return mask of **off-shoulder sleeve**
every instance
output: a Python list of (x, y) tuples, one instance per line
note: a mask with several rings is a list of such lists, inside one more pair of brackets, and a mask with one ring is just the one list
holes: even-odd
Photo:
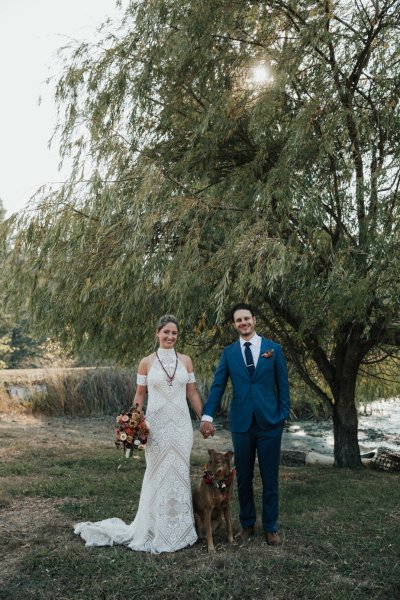
[(145, 375), (137, 374), (137, 383), (138, 385), (147, 386), (147, 376)]
[(188, 383), (195, 383), (196, 381), (195, 375), (194, 372), (190, 372), (192, 373), (188, 373)]

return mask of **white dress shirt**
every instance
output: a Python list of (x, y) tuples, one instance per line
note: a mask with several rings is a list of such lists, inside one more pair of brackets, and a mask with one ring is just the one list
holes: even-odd
[(241, 346), (242, 354), (244, 362), (246, 363), (245, 354), (245, 348), (244, 344), (247, 342), (250, 342), (250, 349), (252, 353), (254, 366), (256, 369), (258, 360), (260, 355), (261, 345), (261, 338), (256, 332), (250, 340), (246, 340), (240, 337), (239, 339)]

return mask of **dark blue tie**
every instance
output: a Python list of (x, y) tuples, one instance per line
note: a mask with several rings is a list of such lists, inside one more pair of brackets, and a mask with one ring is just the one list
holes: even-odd
[(254, 374), (255, 368), (253, 357), (252, 353), (250, 349), (251, 344), (250, 342), (246, 342), (244, 343), (245, 351), (245, 358), (248, 371), (251, 377)]

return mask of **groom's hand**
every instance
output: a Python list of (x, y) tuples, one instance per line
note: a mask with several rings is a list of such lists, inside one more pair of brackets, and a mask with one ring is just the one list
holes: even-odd
[(206, 421), (202, 421), (200, 424), (200, 431), (203, 436), (203, 438), (207, 439), (208, 437), (213, 436), (215, 432), (215, 428), (212, 422)]

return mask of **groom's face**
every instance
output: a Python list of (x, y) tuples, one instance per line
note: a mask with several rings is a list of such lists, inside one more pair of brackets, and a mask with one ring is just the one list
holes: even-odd
[(256, 319), (249, 310), (241, 309), (234, 312), (233, 318), (233, 323), (234, 327), (239, 334), (243, 339), (250, 339), (253, 335), (255, 331)]

